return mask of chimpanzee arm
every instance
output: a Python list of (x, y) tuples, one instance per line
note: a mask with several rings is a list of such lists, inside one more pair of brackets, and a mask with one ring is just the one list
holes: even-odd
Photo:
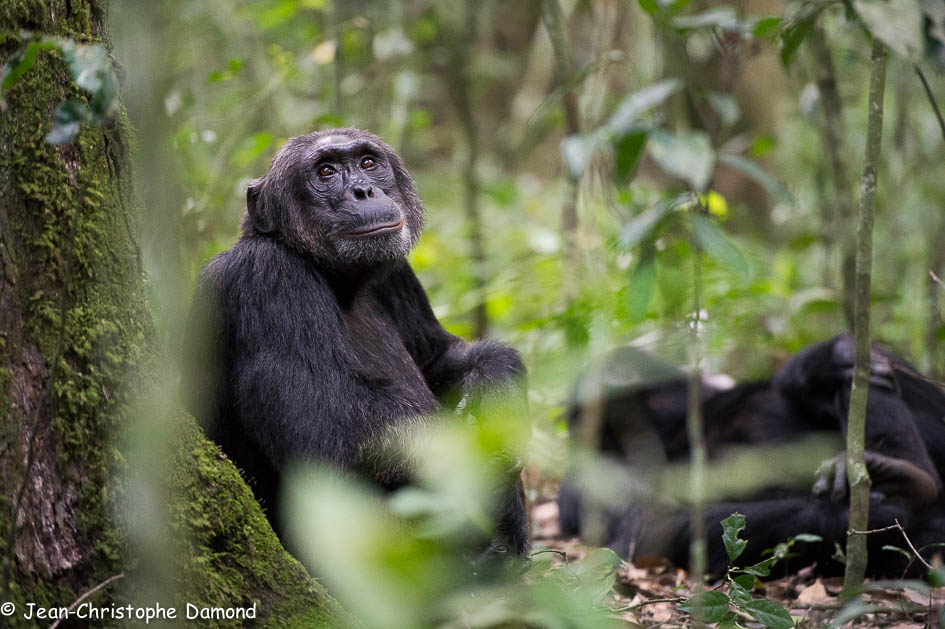
[(419, 367), (432, 391), (438, 397), (455, 403), (463, 395), (476, 395), (488, 392), (512, 391), (518, 388), (526, 372), (520, 357), (514, 349), (492, 340), (480, 340), (468, 343), (446, 331), (436, 318), (423, 288), (410, 266), (405, 262), (390, 272), (375, 288), (378, 301), (392, 317), (407, 349)]

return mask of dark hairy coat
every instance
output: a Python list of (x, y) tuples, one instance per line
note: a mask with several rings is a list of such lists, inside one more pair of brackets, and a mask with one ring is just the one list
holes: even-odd
[[(242, 468), (278, 530), (281, 474), (291, 461), (323, 461), (342, 471), (364, 475), (389, 490), (409, 482), (411, 470), (405, 457), (377, 455), (380, 450), (397, 449), (409, 428), (432, 421), (436, 413), (455, 405), (460, 398), (502, 393), (520, 394), (525, 369), (516, 351), (490, 339), (469, 343), (447, 332), (437, 321), (423, 288), (404, 257), (419, 238), (424, 210), (411, 177), (393, 150), (370, 133), (344, 128), (292, 139), (279, 151), (265, 177), (250, 183), (242, 236), (232, 248), (216, 256), (200, 273), (194, 301), (191, 386), (195, 389), (195, 411), (214, 440)], [(527, 543), (521, 485), (516, 473), (498, 521), (504, 546), (522, 553)], [(404, 227), (372, 238), (347, 238), (343, 235), (372, 221), (402, 222)], [(377, 164), (364, 173), (348, 167), (348, 152), (359, 159), (363, 151)], [(336, 165), (338, 177), (320, 178), (312, 173), (325, 159)]]

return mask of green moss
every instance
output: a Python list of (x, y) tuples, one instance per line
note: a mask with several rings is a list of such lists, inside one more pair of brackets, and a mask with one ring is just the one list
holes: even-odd
[[(189, 416), (177, 419), (178, 439), (173, 448), (174, 462), (170, 467), (172, 538), (178, 540), (179, 564), (178, 591), (184, 593), (183, 601), (209, 606), (240, 607), (256, 603), (261, 624), (271, 627), (314, 627), (337, 626), (341, 611), (311, 579), (301, 565), (285, 552), (269, 525), (259, 505), (233, 465), (215, 445), (209, 444)], [(240, 622), (220, 623), (220, 627), (240, 627)]]

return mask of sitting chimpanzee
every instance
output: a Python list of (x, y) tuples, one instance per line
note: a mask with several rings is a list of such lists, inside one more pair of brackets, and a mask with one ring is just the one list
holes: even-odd
[[(879, 345), (873, 345), (867, 415), (866, 462), (872, 479), (870, 529), (901, 523), (916, 548), (945, 541), (945, 502), (941, 480), (945, 475), (945, 393), (915, 371), (912, 366)], [(841, 336), (805, 349), (793, 358), (771, 380), (722, 389), (705, 380), (702, 384), (702, 410), (709, 461), (718, 461), (741, 446), (754, 447), (790, 443), (813, 434), (831, 433), (839, 449), (846, 426), (853, 365), (853, 342), (850, 336)], [(601, 372), (645, 374), (645, 378), (581, 386), (567, 417), (573, 437), (586, 431), (588, 421), (594, 421), (598, 437), (591, 445), (632, 474), (639, 472), (641, 459), (652, 461), (654, 448), (662, 462), (685, 461), (690, 453), (686, 431), (687, 383), (683, 374), (667, 367), (653, 368), (654, 358), (628, 348), (613, 357)], [(742, 565), (762, 560), (762, 551), (803, 532), (822, 536), (822, 543), (797, 543), (791, 551), (801, 556), (795, 562), (815, 563), (820, 574), (838, 573), (843, 566), (833, 558), (836, 544), (845, 545), (849, 512), (843, 452), (822, 469), (813, 486), (793, 486), (788, 479), (757, 488), (750, 496), (723, 496), (706, 507), (709, 572), (719, 575), (728, 565), (719, 522), (735, 511), (746, 515), (748, 547), (738, 561)], [(689, 564), (690, 522), (687, 509), (649, 497), (637, 495), (605, 504), (600, 511), (604, 542), (625, 556), (666, 556), (679, 566)], [(594, 502), (579, 478), (568, 478), (562, 486), (559, 503), (562, 534), (580, 534), (587, 518), (586, 505)], [(900, 576), (908, 563), (900, 553), (881, 550), (883, 545), (906, 546), (901, 534), (895, 530), (868, 536), (870, 575)], [(655, 444), (643, 452), (633, 444)]]
[[(319, 461), (370, 479), (388, 491), (410, 482), (413, 471), (405, 454), (407, 433), (460, 403), (465, 410), (493, 395), (521, 396), (525, 368), (515, 350), (494, 341), (465, 342), (445, 330), (437, 321), (423, 288), (404, 257), (420, 238), (424, 211), (413, 180), (396, 153), (380, 139), (364, 131), (346, 127), (290, 139), (275, 156), (265, 176), (249, 183), (242, 235), (235, 246), (212, 259), (200, 274), (194, 299), (191, 350), (195, 357), (190, 382), (194, 413), (225, 452), (242, 470), (278, 533), (280, 476), (291, 461)], [(527, 546), (524, 496), (517, 468), (511, 463), (492, 548), (522, 554)]]

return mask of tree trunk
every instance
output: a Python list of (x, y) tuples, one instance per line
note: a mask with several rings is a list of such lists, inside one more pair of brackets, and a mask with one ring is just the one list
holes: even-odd
[[(176, 437), (161, 451), (170, 465), (164, 482), (168, 495), (143, 495), (122, 475), (139, 467), (121, 445), (134, 425), (135, 396), (156, 377), (157, 351), (135, 228), (139, 209), (132, 196), (128, 149), (129, 128), (123, 115), (105, 127), (85, 126), (72, 143), (56, 146), (44, 143), (55, 105), (69, 97), (84, 100), (58, 53), (45, 51), (0, 102), (0, 407), (4, 415), (0, 430), (0, 543), (3, 549), (0, 570), (0, 601), (17, 605), (4, 626), (35, 627), (38, 621), (24, 618), (28, 602), (44, 607), (66, 607), (80, 598), (98, 608), (114, 605), (155, 605), (142, 597), (137, 574), (147, 571), (148, 557), (130, 540), (128, 522), (148, 518), (147, 512), (127, 512), (128, 504), (150, 505), (165, 513), (173, 582), (162, 607), (176, 606), (183, 619), (185, 601), (202, 607), (256, 607), (257, 617), (278, 625), (325, 626), (338, 613), (336, 605), (281, 547), (237, 470), (202, 435), (190, 417), (175, 413), (162, 418)], [(0, 32), (54, 35), (85, 43), (108, 43), (104, 0), (5, 1), (0, 9)], [(7, 60), (23, 43), (10, 34), (0, 46), (0, 60)], [(112, 619), (95, 626), (126, 626), (128, 622)]]

